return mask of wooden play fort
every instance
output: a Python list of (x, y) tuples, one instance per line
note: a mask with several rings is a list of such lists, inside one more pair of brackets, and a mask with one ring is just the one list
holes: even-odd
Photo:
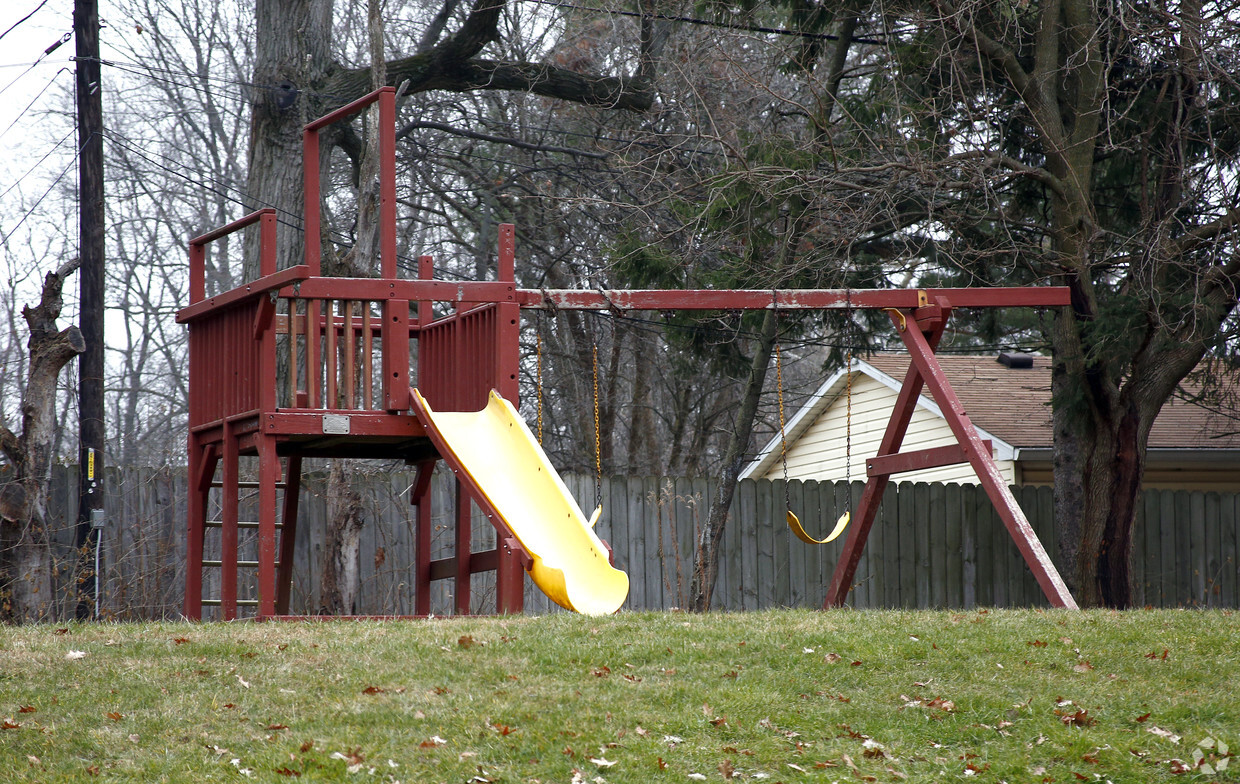
[[(887, 480), (899, 472), (969, 461), (1052, 606), (1076, 605), (996, 468), (990, 453), (940, 369), (934, 353), (954, 308), (1068, 305), (1067, 290), (1053, 287), (915, 290), (532, 290), (517, 288), (513, 226), (500, 226), (496, 281), (436, 281), (430, 256), (419, 258), (416, 279), (398, 276), (396, 241), (395, 90), (386, 87), (305, 126), (305, 238), (320, 237), (319, 130), (379, 103), (381, 172), (379, 277), (368, 278), (323, 277), (317, 241), (305, 242), (304, 264), (276, 270), (276, 210), (264, 209), (190, 241), (190, 304), (177, 315), (189, 330), (189, 497), (185, 616), (199, 620), (208, 606), (219, 619), (288, 617), (304, 458), (399, 459), (417, 468), (409, 502), (415, 507), (414, 613), (429, 614), (431, 582), (451, 579), (456, 613), (471, 612), (470, 575), (494, 570), (496, 613), (521, 613), (525, 575), (565, 608), (593, 614), (613, 613), (624, 604), (629, 582), (593, 529), (601, 510), (586, 518), (517, 412), (520, 321), (523, 309), (579, 309), (621, 311), (878, 308), (886, 309), (913, 359), (851, 525), (823, 604), (828, 608), (844, 603)], [(246, 227), (259, 233), (259, 277), (227, 292), (206, 296), (205, 270), (208, 245)], [(442, 459), (457, 480), (453, 556), (431, 560), (431, 472)], [(922, 388), (933, 394), (958, 440), (955, 446), (901, 453), (900, 446)], [(476, 504), (498, 531), (495, 549), (471, 553), (471, 504)], [(257, 558), (239, 560), (239, 531), (256, 529)], [(255, 572), (256, 599), (238, 598), (239, 571)], [(239, 520), (242, 493), (256, 491), (257, 520)], [(251, 459), (250, 480), (241, 479), (241, 457)], [(435, 316), (436, 302), (449, 312)]]

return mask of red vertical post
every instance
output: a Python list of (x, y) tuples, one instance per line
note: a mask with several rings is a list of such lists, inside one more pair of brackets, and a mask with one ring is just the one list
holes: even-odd
[(193, 305), (205, 298), (205, 246), (201, 244), (191, 243), (189, 249), (190, 278), (189, 283), (189, 304)]
[(303, 132), (303, 185), (304, 207), (304, 258), (311, 276), (321, 276), (321, 217), (320, 210), (319, 141), (317, 129), (306, 128)]
[(455, 485), (455, 504), (456, 508), (455, 519), (455, 610), (457, 614), (466, 615), (470, 613), (471, 605), (471, 548), (472, 504), (471, 497), (458, 479)]
[[(853, 579), (889, 479), (889, 475), (869, 476), (859, 502), (842, 551), (833, 573), (824, 602), (824, 608), (842, 606), (852, 586)], [(923, 386), (923, 381), (916, 367), (911, 365), (907, 372), (878, 451), (878, 456), (896, 454), (901, 445)], [(907, 312), (894, 310), (889, 313), (894, 324), (901, 334), (906, 331), (928, 329), (928, 335), (922, 336), (928, 346), (937, 347), (945, 326), (945, 319), (928, 322), (924, 325), (915, 322), (910, 325)]]
[(183, 615), (190, 620), (202, 620), (202, 564), (204, 553), (205, 525), (210, 485), (217, 461), (211, 447), (199, 444), (198, 439), (191, 434), (188, 459), (188, 522), (186, 580)]
[[(519, 360), (520, 308), (517, 303), (496, 304), (496, 324), (492, 347), (495, 364), (492, 375), (497, 392), (515, 406), (519, 406)], [(496, 611), (500, 614), (517, 614), (523, 611), (524, 573), (519, 556), (511, 551), (501, 542), (497, 543), (498, 558), (496, 580)], [(515, 232), (513, 224), (501, 224), (499, 228), (499, 240), (497, 280), (515, 283)]]
[[(989, 449), (985, 447), (976, 429), (937, 361), (933, 350), (919, 330), (908, 330), (901, 335), (909, 350), (913, 368), (918, 370), (974, 469), (1006, 528), (1052, 606), (1077, 610), (1077, 605), (998, 470)], [(949, 308), (940, 300), (945, 319)]]
[(221, 582), (220, 605), (223, 620), (235, 620), (237, 613), (238, 531), (239, 484), (239, 463), (238, 445), (231, 422), (224, 423), (223, 454), (221, 520)]
[(385, 410), (392, 412), (404, 412), (410, 408), (409, 395), (409, 302), (403, 299), (390, 299), (383, 302), (383, 319), (381, 327), (383, 384), (382, 389)]
[(276, 253), (276, 214), (274, 209), (261, 210), (260, 225), (260, 276), (272, 275), (277, 271), (276, 266), (277, 262)]
[(274, 439), (259, 434), (258, 439), (259, 481), (258, 559), (257, 575), (258, 585), (257, 617), (267, 617), (275, 614), (277, 594), (276, 575), (276, 486), (280, 477), (280, 460), (276, 452)]
[(427, 460), (417, 464), (414, 486), (411, 492), (411, 501), (416, 507), (415, 550), (415, 569), (414, 612), (418, 615), (430, 615), (430, 590), (431, 582), (429, 573), (431, 558), (432, 528), (431, 483), (436, 460)]
[(393, 279), (397, 277), (396, 209), (396, 155), (395, 126), (396, 122), (395, 87), (384, 87), (379, 90), (378, 101), (379, 111), (380, 201), (380, 225), (379, 229), (381, 270), (382, 278)]
[(301, 455), (292, 455), (287, 460), (283, 501), (282, 526), (280, 539), (279, 562), (277, 578), (275, 610), (277, 614), (288, 614), (289, 610), (297, 531), (297, 521), (301, 475)]
[[(396, 237), (395, 110), (395, 88), (385, 87), (379, 90), (380, 178), (380, 253), (382, 276), (389, 279), (397, 278)], [(384, 301), (381, 334), (383, 348), (382, 367), (384, 408), (389, 411), (399, 412), (409, 410), (409, 304), (407, 300), (388, 300)]]

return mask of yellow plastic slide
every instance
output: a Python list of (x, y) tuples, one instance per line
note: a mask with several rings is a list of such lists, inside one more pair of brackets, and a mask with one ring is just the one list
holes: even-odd
[(445, 461), (466, 474), (532, 559), (531, 578), (548, 597), (566, 609), (589, 615), (609, 614), (618, 610), (627, 597), (629, 586), (628, 574), (611, 566), (607, 550), (593, 530), (599, 510), (589, 522), (521, 417), (508, 401), (492, 390), (487, 407), (477, 412), (433, 412), (417, 389), (413, 390), (414, 407)]

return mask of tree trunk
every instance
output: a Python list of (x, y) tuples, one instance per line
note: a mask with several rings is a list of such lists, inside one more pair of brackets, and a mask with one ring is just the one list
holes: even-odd
[[(333, 0), (257, 0), (255, 65), (247, 190), (251, 203), (248, 208), (276, 207), (284, 223), (300, 226), (304, 208), (302, 154), (302, 126), (321, 115), (328, 103), (324, 95), (327, 79), (334, 66), (331, 56)], [(277, 268), (281, 269), (301, 263), (304, 237), (282, 225), (277, 241)], [(246, 234), (245, 278), (250, 281), (258, 275), (258, 232)], [(320, 168), (324, 168), (330, 144), (323, 144)]]
[(332, 460), (329, 474), (327, 496), (328, 524), (321, 558), (320, 613), (331, 615), (353, 614), (356, 610), (360, 586), (360, 536), (364, 521), (361, 495), (352, 487), (350, 463), (345, 460)]
[(718, 570), (719, 549), (730, 511), (730, 507), (752, 433), (753, 426), (778, 330), (778, 313), (768, 309), (764, 314), (758, 341), (751, 363), (749, 375), (741, 405), (736, 414), (735, 426), (726, 451), (718, 493), (712, 500), (705, 525), (699, 533), (694, 555), (694, 564), (690, 590), (690, 609), (695, 612), (707, 612), (710, 608)]
[(52, 578), (53, 568), (47, 519), (47, 493), (50, 480), (55, 430), (56, 381), (63, 366), (87, 348), (82, 335), (76, 325), (57, 331), (56, 320), (61, 312), (63, 282), (80, 264), (76, 257), (45, 277), (40, 305), (22, 309), (29, 328), (29, 373), (22, 403), (23, 427), (19, 437), (0, 425), (0, 446), (14, 469), (12, 481), (0, 487), (0, 622), (28, 622), (46, 619), (53, 609)]

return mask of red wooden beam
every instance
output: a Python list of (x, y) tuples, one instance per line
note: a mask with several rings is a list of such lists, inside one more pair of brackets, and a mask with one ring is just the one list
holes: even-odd
[[(847, 535), (843, 549), (834, 569), (824, 602), (824, 608), (841, 607), (852, 587), (854, 576), (889, 479), (888, 474), (877, 474), (868, 478)], [(916, 367), (910, 364), (878, 449), (878, 456), (882, 457), (896, 454), (905, 436), (923, 386), (923, 381)], [(945, 327), (945, 321), (941, 320), (924, 325), (928, 332), (924, 337), (930, 347), (937, 347)], [(897, 327), (907, 319), (898, 310), (890, 314), (893, 322)]]
[(187, 323), (215, 310), (254, 299), (273, 290), (288, 288), (288, 293), (281, 296), (289, 296), (292, 292), (292, 285), (309, 277), (310, 272), (308, 267), (299, 265), (260, 278), (254, 282), (237, 287), (229, 291), (197, 302), (177, 312), (176, 319), (177, 323)]
[(909, 350), (912, 364), (933, 396), (1012, 538), (1050, 603), (1056, 607), (1077, 609), (1077, 605), (1004, 480), (958, 397), (953, 390), (935, 356), (934, 349), (919, 329), (906, 329), (900, 334)]
[[(965, 451), (959, 444), (945, 446), (874, 457), (866, 460), (867, 476), (887, 475), (957, 464), (970, 461)], [(987, 452), (992, 452), (992, 443), (989, 439), (982, 442)]]
[(867, 289), (696, 290), (519, 290), (518, 295), (522, 307), (541, 309), (618, 310), (814, 310), (829, 309), (916, 308), (940, 298), (945, 299), (954, 307), (1050, 307), (1070, 304), (1070, 293), (1066, 287), (1032, 287), (1024, 288), (996, 287), (988, 288), (927, 289)]

